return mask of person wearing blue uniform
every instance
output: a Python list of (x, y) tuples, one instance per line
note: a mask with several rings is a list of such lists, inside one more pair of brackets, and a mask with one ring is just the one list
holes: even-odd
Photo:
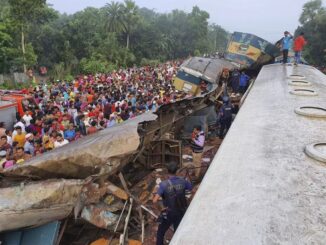
[(172, 224), (175, 232), (185, 213), (187, 208), (186, 191), (191, 191), (192, 187), (191, 183), (183, 178), (179, 177), (175, 175), (177, 171), (177, 163), (172, 162), (167, 165), (169, 175), (169, 179), (162, 181), (159, 185), (158, 190), (153, 199), (154, 204), (158, 202), (159, 198), (163, 198), (163, 204), (165, 208), (161, 213), (158, 219), (159, 225), (157, 235), (156, 245), (164, 245), (164, 235)]
[(233, 92), (233, 93), (237, 94), (239, 90), (239, 85), (240, 73), (238, 69), (236, 69), (232, 72), (231, 79), (231, 84)]
[(248, 86), (248, 83), (250, 79), (251, 78), (242, 71), (240, 76), (239, 83), (239, 92), (242, 94), (244, 94)]
[(288, 53), (292, 43), (293, 36), (287, 31), (284, 32), (284, 37), (281, 39), (275, 44), (280, 45), (281, 45), (281, 47), (283, 55), (283, 64), (286, 64), (288, 59)]
[(231, 125), (232, 121), (232, 116), (233, 106), (229, 101), (229, 97), (225, 96), (223, 98), (223, 104), (219, 112), (219, 121), (220, 125), (219, 138), (223, 140), (224, 136), (227, 132)]

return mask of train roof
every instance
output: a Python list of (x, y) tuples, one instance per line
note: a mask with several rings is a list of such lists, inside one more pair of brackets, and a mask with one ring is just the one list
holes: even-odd
[[(189, 244), (204, 245), (215, 244), (325, 244), (326, 240), (326, 164), (307, 156), (304, 151), (306, 146), (315, 142), (326, 141), (326, 127), (325, 118), (321, 118), (323, 111), (315, 117), (304, 116), (295, 112), (299, 108), (326, 106), (326, 76), (316, 69), (307, 65), (291, 66), (286, 66), (278, 64), (264, 66), (258, 76), (228, 133), (212, 162), (200, 186), (170, 244)], [(303, 75), (295, 77), (289, 79), (291, 75)], [(312, 111), (306, 110), (307, 115)]]
[(226, 68), (230, 70), (237, 68), (238, 66), (231, 62), (223, 59), (218, 58), (214, 59), (212, 58), (192, 57), (187, 60), (181, 65), (180, 70), (201, 78), (207, 81), (212, 83), (216, 83), (218, 80), (223, 69)]

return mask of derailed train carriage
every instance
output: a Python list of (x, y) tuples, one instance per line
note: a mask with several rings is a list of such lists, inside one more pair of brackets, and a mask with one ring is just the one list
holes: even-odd
[[(156, 113), (149, 112), (110, 128), (104, 130), (63, 147), (33, 158), (22, 165), (17, 165), (11, 168), (1, 170), (2, 177), (0, 192), (0, 231), (10, 230), (30, 226), (40, 225), (56, 219), (62, 219), (69, 214), (78, 201), (78, 196), (82, 191), (82, 186), (90, 181), (95, 181), (104, 176), (106, 178), (116, 173), (129, 163), (138, 163), (150, 168), (152, 160), (152, 141), (162, 145), (161, 140), (165, 134), (171, 130), (177, 122), (181, 122), (190, 115), (206, 107), (212, 103), (212, 97), (218, 89), (217, 83), (220, 71), (227, 63), (230, 67), (234, 67), (230, 62), (222, 61), (213, 61), (209, 59), (202, 59), (199, 64), (209, 64), (216, 70), (205, 77), (212, 82), (211, 89), (206, 93), (199, 96), (181, 100), (174, 103), (161, 106)], [(43, 191), (34, 195), (29, 195), (31, 189), (43, 187)], [(18, 196), (5, 194), (12, 192), (19, 193)], [(176, 158), (180, 159), (179, 154), (174, 154)], [(55, 182), (47, 181), (54, 178)], [(20, 202), (19, 206), (13, 205)]]
[[(218, 83), (221, 73), (224, 68), (231, 70), (237, 67), (236, 63), (223, 59), (212, 59), (196, 57), (185, 61), (175, 79), (174, 85), (177, 89), (195, 94), (195, 96), (162, 106), (154, 113), (150, 112), (128, 121), (79, 140), (64, 147), (34, 158), (21, 165), (8, 169), (0, 171), (2, 175), (0, 193), (0, 231), (16, 229), (28, 226), (36, 226), (68, 216), (74, 207), (80, 204), (79, 195), (85, 191), (83, 186), (91, 182), (96, 182), (100, 179), (108, 178), (121, 170), (125, 165), (138, 163), (150, 169), (153, 161), (153, 145), (158, 144), (162, 150), (160, 154), (164, 155), (165, 134), (171, 131), (178, 131), (189, 116), (207, 114), (205, 110), (208, 106), (213, 105), (220, 90)], [(37, 186), (43, 188), (43, 194), (38, 195), (28, 195), (29, 190)], [(199, 93), (199, 84), (203, 79), (209, 87), (205, 93)], [(180, 153), (173, 153), (168, 157), (174, 157), (181, 162)], [(160, 160), (163, 165), (166, 160), (164, 156)], [(5, 193), (18, 193), (18, 195), (9, 195)], [(20, 203), (17, 209), (15, 203)], [(55, 179), (54, 183), (48, 180)]]
[(233, 69), (250, 70), (254, 70), (258, 72), (262, 66), (274, 62), (275, 57), (280, 56), (280, 50), (273, 44), (263, 39), (252, 34), (239, 32), (234, 32), (231, 36), (222, 58), (209, 59), (198, 57), (191, 58), (185, 61), (181, 66), (174, 80), (174, 85), (176, 89), (187, 92), (198, 97), (201, 93), (200, 85), (203, 80), (207, 85), (208, 90), (214, 90), (217, 83), (223, 70), (226, 69), (231, 72)]
[(215, 91), (218, 85), (218, 82), (223, 70), (227, 69), (231, 71), (239, 66), (227, 60), (223, 59), (212, 59), (199, 57), (195, 57), (187, 60), (182, 64), (173, 82), (174, 86), (178, 90), (184, 91), (196, 96), (200, 96), (202, 92), (200, 85), (203, 81), (207, 86), (207, 91)]
[(260, 69), (262, 66), (273, 62), (275, 57), (280, 56), (280, 49), (271, 43), (255, 35), (247, 33), (238, 32), (234, 32), (231, 36), (225, 54), (225, 59), (235, 62), (240, 65), (249, 69)]

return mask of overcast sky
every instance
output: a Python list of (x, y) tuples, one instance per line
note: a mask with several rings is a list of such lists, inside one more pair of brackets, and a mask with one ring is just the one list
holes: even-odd
[[(196, 5), (210, 14), (210, 18), (209, 22), (218, 24), (230, 32), (237, 31), (252, 33), (272, 42), (276, 41), (281, 37), (283, 32), (287, 30), (293, 33), (299, 24), (298, 20), (301, 13), (303, 4), (309, 0), (135, 0), (136, 4), (141, 7), (146, 7), (157, 12), (168, 12), (174, 9), (179, 9), (189, 12), (195, 4)], [(48, 0), (48, 3), (52, 4), (54, 8), (61, 12), (72, 14), (89, 6), (100, 7), (104, 6), (110, 0)], [(326, 0), (322, 0), (325, 6)]]

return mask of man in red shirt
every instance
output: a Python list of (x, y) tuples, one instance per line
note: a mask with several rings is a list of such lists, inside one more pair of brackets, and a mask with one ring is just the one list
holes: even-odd
[(299, 36), (294, 40), (294, 44), (293, 49), (295, 53), (295, 62), (294, 64), (296, 65), (300, 63), (301, 63), (301, 57), (302, 51), (307, 42), (306, 41), (304, 38), (304, 34), (302, 31)]

